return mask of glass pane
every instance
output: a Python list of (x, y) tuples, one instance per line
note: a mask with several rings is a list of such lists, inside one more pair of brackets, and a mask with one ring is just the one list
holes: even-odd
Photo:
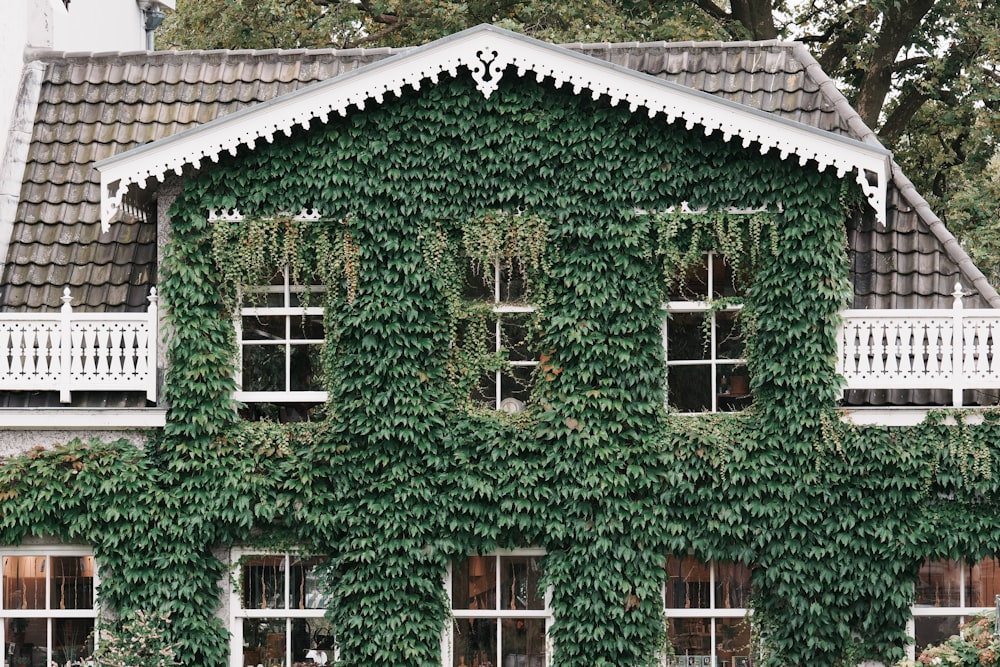
[(703, 657), (711, 657), (711, 618), (669, 618), (668, 623), (668, 637), (676, 657), (687, 659), (678, 663), (680, 665), (699, 665), (712, 663), (703, 663)]
[(532, 375), (535, 367), (525, 367), (512, 367), (506, 370), (501, 373), (501, 400), (509, 398), (514, 398), (526, 404), (529, 400), (532, 386)]
[(519, 261), (514, 260), (511, 272), (505, 267), (501, 268), (500, 277), (500, 301), (506, 303), (523, 303), (526, 297), (526, 287), (522, 268)]
[(282, 341), (286, 339), (286, 318), (283, 316), (245, 316), (242, 318), (243, 340), (271, 340)]
[(668, 368), (667, 376), (668, 380), (668, 401), (670, 406), (681, 412), (699, 412), (712, 410), (712, 390), (711, 386), (712, 368), (708, 365), (699, 365), (695, 366), (672, 366)]
[(705, 313), (698, 312), (694, 313), (677, 312), (669, 314), (667, 321), (667, 360), (704, 360), (709, 359), (710, 347), (706, 344), (704, 327)]
[(987, 558), (971, 566), (966, 573), (967, 584), (966, 588), (967, 592), (966, 606), (979, 607), (994, 606), (996, 597), (1000, 592), (1000, 566), (996, 558)]
[[(331, 622), (323, 618), (310, 618), (305, 626), (310, 636), (309, 648), (303, 656), (306, 661), (310, 660), (316, 664), (332, 664), (336, 649), (336, 640), (333, 626)], [(295, 633), (295, 628), (298, 620), (293, 620), (293, 649), (296, 659), (301, 660)], [(306, 623), (305, 619), (300, 622)]]
[(497, 405), (496, 390), (497, 390), (496, 379), (496, 373), (484, 373), (477, 387), (472, 391), (472, 402), (477, 405), (490, 409), (495, 409)]
[(243, 559), (242, 595), (244, 609), (282, 609), (286, 607), (285, 596), (285, 558), (281, 556), (255, 556)]
[(720, 665), (727, 665), (747, 667), (749, 660), (751, 636), (751, 624), (749, 619), (743, 618), (720, 618), (715, 620), (716, 632), (716, 656)]
[(493, 265), (487, 266), (477, 266), (470, 260), (467, 264), (465, 282), (463, 286), (463, 297), (470, 300), (490, 302), (495, 302), (495, 294), (493, 285), (495, 268)]
[(290, 580), (291, 594), (290, 607), (296, 609), (325, 609), (329, 604), (329, 596), (323, 590), (319, 570), (325, 559), (318, 557), (292, 557), (291, 562)]
[(323, 326), (323, 319), (322, 315), (312, 315), (304, 316), (296, 315), (294, 316), (289, 316), (290, 322), (290, 338), (296, 340), (309, 339), (322, 341), (324, 337)]
[(528, 321), (532, 314), (526, 313), (504, 313), (501, 317), (501, 339), (502, 347), (508, 351), (508, 357), (510, 361), (529, 361), (537, 359), (533, 351), (529, 348)]
[(730, 266), (720, 254), (712, 254), (712, 260), (713, 282), (713, 298), (717, 298), (737, 296), (743, 293), (735, 284), (734, 276)]
[(463, 560), (453, 562), (452, 593), (452, 608), (460, 610), (467, 609), (497, 609), (496, 582), (496, 556), (471, 556)]
[(498, 666), (496, 649), (497, 627), (497, 619), (454, 619), (453, 624), (453, 654), (452, 667), (479, 667)]
[(243, 619), (243, 626), (244, 635), (243, 666), (252, 667), (261, 664), (268, 666), (277, 665), (286, 665), (286, 632), (287, 624), (285, 619), (271, 618), (267, 619)]
[(915, 616), (914, 620), (915, 636), (915, 652), (917, 656), (929, 645), (942, 643), (953, 635), (958, 635), (961, 618), (957, 616), (929, 617)]
[(956, 607), (960, 605), (960, 588), (961, 566), (958, 561), (925, 561), (919, 570), (915, 601), (917, 606)]
[(514, 619), (506, 618), (501, 621), (501, 652), (503, 656), (503, 667), (545, 667), (545, 653), (546, 649), (545, 634), (545, 619)]
[(691, 268), (681, 281), (672, 287), (670, 295), (670, 300), (675, 301), (697, 301), (706, 300), (708, 293), (708, 279), (707, 256), (705, 261)]
[(46, 609), (46, 573), (46, 558), (42, 556), (10, 556), (3, 559), (3, 608), (8, 610), (25, 609)]
[(243, 304), (243, 308), (280, 308), (285, 307), (284, 296), (282, 288), (267, 290), (255, 290), (248, 292), (244, 295)]
[(53, 620), (52, 654), (53, 662), (58, 665), (77, 665), (82, 657), (93, 655), (93, 645), (92, 638), (94, 627), (94, 619), (62, 619), (58, 618)]
[(525, 609), (538, 610), (544, 609), (544, 591), (539, 590), (538, 583), (541, 572), (539, 565), (539, 557), (508, 557), (500, 557), (500, 578), (501, 610), (521, 610)]
[(743, 564), (722, 562), (715, 565), (716, 570), (715, 595), (715, 609), (746, 609), (749, 603), (751, 591), (751, 570)]
[(242, 387), (244, 391), (285, 391), (285, 345), (244, 345), (243, 350), (242, 381)]
[(293, 285), (289, 297), (289, 306), (295, 308), (318, 308), (323, 306), (325, 289), (324, 287), (313, 285), (308, 287)]
[(93, 557), (54, 557), (50, 559), (52, 571), (51, 596), (51, 609), (92, 609), (94, 605), (94, 587), (93, 582), (94, 566)]
[(290, 387), (292, 391), (304, 391), (321, 390), (324, 388), (319, 384), (321, 363), (320, 357), (321, 345), (317, 344), (291, 345)]
[(695, 608), (711, 608), (711, 590), (710, 568), (709, 564), (700, 562), (688, 555), (683, 558), (671, 556), (667, 558), (666, 568), (665, 605), (667, 609)]
[(45, 652), (48, 645), (47, 636), (47, 620), (43, 618), (11, 618), (5, 620), (4, 626), (5, 632), (5, 649), (10, 665), (18, 666), (23, 665), (45, 664)]
[(742, 359), (744, 354), (743, 336), (739, 311), (720, 311), (715, 314), (716, 332), (716, 354), (718, 359)]

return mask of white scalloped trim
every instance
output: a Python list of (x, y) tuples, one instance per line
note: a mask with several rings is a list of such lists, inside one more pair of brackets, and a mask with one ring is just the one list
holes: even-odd
[(143, 188), (151, 177), (161, 181), (171, 172), (181, 175), (186, 165), (200, 166), (206, 158), (216, 163), (225, 151), (235, 156), (241, 146), (253, 147), (260, 138), (270, 143), (279, 131), (289, 137), (296, 125), (308, 130), (314, 119), (324, 123), (334, 114), (345, 116), (352, 105), (362, 111), (370, 100), (381, 104), (389, 92), (399, 97), (406, 86), (418, 91), (425, 80), (436, 83), (442, 71), (456, 77), (461, 69), (468, 70), (480, 92), (487, 97), (496, 91), (508, 66), (514, 66), (519, 77), (532, 71), (539, 84), (550, 78), (557, 88), (568, 84), (576, 95), (588, 91), (592, 98), (608, 97), (612, 105), (627, 104), (632, 113), (644, 107), (651, 118), (662, 114), (669, 124), (680, 118), (689, 132), (700, 126), (707, 137), (718, 131), (726, 142), (739, 136), (745, 149), (756, 143), (762, 155), (776, 149), (782, 160), (794, 154), (802, 166), (813, 160), (821, 172), (833, 166), (839, 178), (853, 171), (880, 223), (885, 223), (886, 194), (889, 171), (889, 153), (883, 149), (821, 131), (670, 84), (638, 72), (632, 72), (556, 47), (489, 27), (482, 27), (375, 64), (359, 75), (345, 75), (278, 98), (235, 117), (225, 117), (167, 139), (130, 151), (99, 165), (102, 189), (102, 226), (106, 230), (120, 208), (122, 196), (132, 184)]

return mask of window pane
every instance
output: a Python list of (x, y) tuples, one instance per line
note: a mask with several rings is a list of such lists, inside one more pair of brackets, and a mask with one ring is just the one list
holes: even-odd
[(493, 302), (495, 301), (495, 294), (493, 286), (495, 266), (474, 266), (473, 262), (469, 261), (467, 265), (465, 282), (463, 286), (463, 297), (470, 300)]
[(527, 313), (505, 313), (500, 317), (501, 327), (501, 346), (508, 351), (508, 358), (512, 361), (530, 361), (536, 358), (533, 351), (528, 348), (528, 321), (531, 315)]
[[(675, 655), (679, 657), (684, 657), (689, 659), (687, 663), (681, 661), (680, 665), (691, 664), (700, 665), (702, 657), (711, 655), (711, 618), (669, 618), (668, 623), (668, 636)], [(690, 657), (695, 657), (698, 662), (690, 663)]]
[(242, 385), (243, 391), (285, 391), (285, 345), (252, 345), (243, 347)]
[(531, 390), (531, 381), (534, 367), (525, 367), (512, 367), (501, 372), (501, 400), (509, 398), (513, 398), (517, 399), (523, 403), (527, 403), (529, 399)]
[(92, 609), (94, 605), (93, 567), (93, 557), (54, 557), (50, 558), (52, 573), (51, 592), (52, 596), (51, 609)]
[(918, 656), (928, 645), (941, 643), (954, 635), (958, 635), (961, 618), (957, 616), (929, 617), (916, 616), (914, 620), (915, 634), (915, 652)]
[(500, 558), (501, 575), (500, 579), (501, 605), (501, 610), (521, 610), (525, 609), (540, 610), (545, 608), (543, 592), (538, 589), (538, 581), (541, 574), (537, 557), (505, 557)]
[(737, 658), (744, 658), (742, 662), (745, 666), (749, 661), (751, 634), (751, 624), (748, 618), (720, 618), (715, 620), (716, 628), (716, 655), (721, 665), (737, 665)]
[(506, 267), (502, 267), (500, 273), (500, 301), (507, 303), (519, 303), (524, 301), (526, 296), (524, 276), (519, 262), (515, 261), (513, 264), (513, 270), (509, 271)]
[(705, 300), (708, 294), (708, 274), (707, 263), (703, 262), (691, 268), (679, 283), (672, 288), (670, 295), (670, 300), (677, 301), (696, 301)]
[(667, 359), (672, 360), (705, 360), (709, 358), (710, 347), (705, 344), (704, 325), (705, 313), (698, 312), (692, 313), (676, 312), (669, 315), (667, 322)]
[(665, 590), (665, 605), (668, 609), (695, 608), (710, 608), (711, 604), (710, 592), (711, 584), (709, 564), (701, 562), (690, 556), (682, 558), (671, 556), (667, 558), (666, 569), (667, 580)]
[(452, 609), (467, 609), (480, 610), (497, 608), (496, 585), (496, 558), (492, 556), (471, 556), (461, 561), (456, 561), (453, 566), (452, 591)]
[[(305, 628), (311, 631), (309, 648), (304, 659), (310, 659), (315, 663), (319, 664), (323, 663), (332, 664), (336, 648), (336, 639), (332, 623), (324, 618), (310, 618)], [(293, 631), (293, 647), (298, 645)], [(295, 648), (297, 660), (299, 654)], [(293, 629), (295, 626), (296, 621), (293, 621)], [(313, 651), (312, 657), (308, 654)]]
[(323, 327), (323, 319), (322, 315), (315, 315), (301, 316), (297, 315), (295, 316), (289, 316), (290, 324), (289, 334), (291, 339), (300, 340), (306, 339), (317, 340), (323, 340), (324, 336)]
[(52, 621), (53, 625), (52, 652), (53, 662), (59, 665), (77, 664), (82, 657), (92, 655), (93, 651), (92, 635), (94, 628), (94, 619), (83, 619), (57, 618)]
[(497, 619), (453, 619), (453, 656), (452, 667), (481, 667), (487, 665), (497, 665), (497, 653), (496, 649), (497, 633)]
[(319, 377), (321, 345), (316, 344), (307, 345), (291, 345), (291, 353), (290, 382), (292, 391), (301, 391), (322, 390), (318, 383)]
[(918, 577), (915, 600), (917, 605), (941, 607), (956, 607), (961, 605), (960, 590), (961, 566), (958, 561), (926, 561), (921, 567)]
[(46, 608), (46, 573), (46, 558), (42, 556), (10, 556), (3, 559), (3, 608), (8, 610), (25, 609), (37, 610)]
[(721, 255), (713, 253), (712, 257), (713, 285), (713, 298), (718, 298), (736, 296), (742, 294), (736, 287), (734, 281), (734, 276), (730, 266)]
[(43, 618), (11, 618), (5, 620), (4, 624), (6, 645), (4, 646), (11, 665), (28, 664), (36, 664), (33, 662), (25, 662), (32, 660), (44, 662), (46, 648), (48, 644), (47, 637), (47, 620)]
[(545, 619), (516, 619), (506, 618), (501, 621), (501, 649), (503, 656), (503, 667), (545, 667)]
[(282, 316), (244, 316), (242, 319), (243, 335), (243, 340), (271, 340), (284, 341), (286, 338), (286, 318)]
[(708, 411), (712, 409), (712, 368), (708, 365), (698, 365), (696, 366), (669, 366), (668, 371), (668, 401), (670, 406), (682, 412), (695, 412)]
[(722, 359), (741, 359), (744, 355), (744, 346), (742, 336), (742, 329), (738, 311), (720, 311), (715, 314), (717, 358)]
[(1000, 566), (996, 558), (987, 558), (970, 567), (966, 574), (967, 582), (967, 594), (966, 605), (976, 607), (994, 606), (996, 597), (1000, 592)]
[(247, 558), (243, 562), (243, 576), (242, 580), (243, 608), (248, 609), (282, 609), (286, 607), (285, 596), (285, 558), (281, 556), (256, 556)]
[(751, 587), (751, 570), (743, 564), (722, 562), (715, 564), (716, 573), (715, 594), (715, 609), (742, 609), (747, 608), (750, 599)]
[(296, 609), (323, 609), (329, 606), (329, 596), (321, 589), (321, 581), (318, 571), (325, 559), (317, 557), (292, 557), (290, 576), (291, 596), (290, 607)]
[(268, 619), (243, 619), (244, 640), (243, 665), (250, 667), (260, 664), (269, 665), (275, 664), (286, 665), (286, 619), (270, 618)]

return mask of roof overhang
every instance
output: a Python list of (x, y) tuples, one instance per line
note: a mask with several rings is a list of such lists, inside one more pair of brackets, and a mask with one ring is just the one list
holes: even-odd
[(891, 155), (885, 148), (818, 129), (569, 50), (491, 26), (485, 25), (473, 28), (215, 120), (176, 135), (134, 149), (96, 163), (101, 175), (102, 226), (106, 231), (119, 212), (124, 195), (132, 184), (144, 189), (151, 178), (161, 181), (171, 172), (181, 175), (185, 166), (200, 167), (205, 160), (216, 162), (225, 151), (235, 155), (241, 146), (253, 147), (260, 138), (270, 142), (279, 131), (290, 136), (295, 125), (308, 129), (313, 121), (327, 122), (333, 113), (344, 117), (351, 106), (362, 110), (371, 102), (381, 103), (389, 92), (399, 96), (406, 85), (418, 90), (428, 80), (435, 84), (443, 72), (456, 77), (460, 69), (467, 70), (484, 96), (491, 96), (510, 66), (522, 77), (531, 72), (539, 83), (550, 77), (557, 88), (569, 84), (575, 94), (590, 94), (595, 100), (605, 95), (612, 105), (626, 104), (633, 113), (643, 108), (651, 118), (661, 114), (669, 124), (681, 119), (689, 130), (699, 127), (706, 136), (719, 132), (727, 142), (739, 137), (744, 147), (756, 146), (763, 155), (776, 150), (783, 160), (794, 154), (803, 166), (812, 161), (820, 172), (833, 167), (840, 178), (851, 173), (860, 185), (878, 220), (884, 224)]

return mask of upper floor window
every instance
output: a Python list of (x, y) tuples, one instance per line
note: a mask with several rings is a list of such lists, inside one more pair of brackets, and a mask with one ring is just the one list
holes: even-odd
[(533, 373), (539, 362), (535, 350), (531, 348), (529, 327), (535, 308), (526, 302), (526, 283), (520, 263), (513, 261), (509, 267), (498, 261), (491, 266), (477, 267), (469, 265), (464, 293), (466, 299), (492, 304), (492, 314), (485, 323), (485, 330), (468, 332), (467, 336), (483, 336), (486, 343), (486, 352), (505, 356), (506, 360), (501, 367), (489, 372), (482, 378), (473, 396), (474, 401), (497, 410), (514, 413), (523, 411), (530, 397)]
[(320, 351), (324, 341), (322, 287), (294, 285), (290, 280), (290, 272), (287, 267), (274, 274), (270, 285), (251, 289), (244, 292), (239, 321), (240, 355), (237, 400), (252, 404), (249, 416), (264, 416), (283, 421), (295, 421), (305, 419), (311, 406), (326, 401), (326, 394), (322, 385)]
[(96, 596), (97, 582), (94, 557), (88, 552), (77, 549), (49, 547), (37, 550), (26, 548), (1, 549), (2, 575), (0, 583), (0, 664), (13, 666), (60, 665), (80, 664), (81, 659), (93, 655), (93, 636), (97, 614)]
[(708, 412), (741, 410), (752, 402), (744, 354), (743, 333), (739, 316), (741, 308), (736, 297), (740, 296), (730, 268), (722, 256), (715, 253), (707, 253), (704, 263), (695, 267), (672, 289), (663, 328), (663, 335), (667, 368), (667, 401), (669, 406), (681, 412)]
[(914, 652), (918, 654), (930, 644), (938, 644), (959, 633), (959, 626), (968, 620), (971, 615), (994, 609), (996, 597), (1000, 592), (1000, 562), (995, 558), (987, 558), (974, 563), (949, 560), (924, 562), (919, 570), (913, 610), (913, 635), (915, 639)]
[(704, 563), (689, 556), (681, 557), (670, 556), (666, 561), (665, 612), (668, 619), (668, 634), (674, 655), (667, 658), (667, 667), (707, 666), (749, 667), (751, 632), (748, 607), (751, 590), (751, 570), (743, 564), (716, 562)]
[(526, 551), (470, 557), (453, 562), (450, 572), (449, 591), (453, 619), (444, 664), (453, 667), (547, 667), (550, 661), (547, 638), (552, 619), (549, 594), (540, 587), (542, 551)]
[(290, 667), (295, 663), (331, 664), (336, 660), (333, 627), (325, 617), (328, 598), (322, 590), (318, 571), (323, 562), (322, 558), (287, 554), (247, 554), (237, 559), (237, 572), (231, 601), (232, 617), (232, 667), (255, 667), (260, 664), (275, 667)]

